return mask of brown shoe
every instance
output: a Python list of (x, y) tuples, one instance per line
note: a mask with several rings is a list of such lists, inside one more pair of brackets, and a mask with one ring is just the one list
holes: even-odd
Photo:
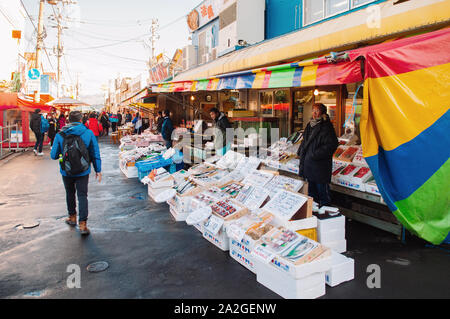
[(88, 235), (90, 234), (90, 230), (87, 227), (87, 222), (85, 221), (80, 221), (79, 224), (79, 228), (81, 235)]
[(69, 215), (69, 219), (68, 217), (65, 221), (68, 225), (72, 226), (76, 226), (77, 223), (76, 214), (72, 215)]

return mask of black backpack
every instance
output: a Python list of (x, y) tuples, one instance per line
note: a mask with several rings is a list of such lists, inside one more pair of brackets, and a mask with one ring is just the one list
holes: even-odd
[(79, 135), (67, 135), (63, 132), (60, 132), (60, 135), (64, 138), (63, 144), (62, 157), (61, 168), (70, 176), (78, 175), (84, 172), (89, 169), (90, 165), (90, 158), (88, 150), (85, 144)]

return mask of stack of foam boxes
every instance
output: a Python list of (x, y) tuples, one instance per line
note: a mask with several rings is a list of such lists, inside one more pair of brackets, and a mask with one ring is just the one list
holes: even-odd
[(339, 253), (342, 253), (346, 251), (345, 226), (345, 216), (337, 213), (334, 217), (327, 213), (315, 213), (315, 215), (318, 219), (317, 224), (317, 236), (318, 240), (322, 245), (327, 247)]
[(282, 297), (286, 299), (314, 299), (322, 296), (326, 294), (325, 283), (326, 272), (331, 269), (331, 253), (329, 249), (320, 256), (309, 262), (297, 265), (279, 257), (275, 257), (271, 262), (264, 262), (259, 258), (255, 258), (255, 266), (257, 277), (257, 281)]
[(336, 252), (332, 250), (331, 261), (332, 265), (330, 270), (326, 272), (325, 281), (328, 286), (334, 287), (344, 282), (349, 281), (354, 279), (354, 260)]

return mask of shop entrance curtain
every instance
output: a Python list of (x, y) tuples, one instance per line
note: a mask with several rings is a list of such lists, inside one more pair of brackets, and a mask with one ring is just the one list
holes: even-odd
[(0, 92), (0, 111), (11, 109), (20, 109), (21, 111), (25, 111), (32, 112), (36, 109), (40, 109), (44, 112), (51, 112), (52, 107), (48, 105), (40, 103), (36, 103), (25, 99), (24, 97), (20, 97), (19, 94), (15, 93)]
[(364, 156), (374, 175), (379, 189), (390, 209), (404, 226), (413, 233), (434, 244), (441, 244), (450, 232), (450, 54), (450, 28), (441, 30), (356, 51), (350, 52), (351, 60), (364, 55), (365, 63), (364, 100), (361, 121), (361, 136)]

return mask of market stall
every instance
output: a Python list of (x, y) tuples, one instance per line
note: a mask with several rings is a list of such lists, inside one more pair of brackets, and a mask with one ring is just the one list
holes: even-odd
[[(2, 140), (6, 138), (6, 133), (11, 135), (12, 142), (19, 142), (19, 148), (25, 148), (34, 146), (35, 142), (36, 142), (34, 134), (30, 134), (30, 130), (29, 123), (31, 115), (36, 109), (40, 109), (43, 114), (48, 113), (52, 111), (52, 107), (48, 105), (34, 102), (26, 97), (16, 93), (6, 93), (2, 92), (0, 95), (0, 127), (7, 127), (17, 125), (17, 130), (13, 131), (7, 132), (2, 129), (1, 136)], [(7, 147), (6, 143), (3, 147)]]

